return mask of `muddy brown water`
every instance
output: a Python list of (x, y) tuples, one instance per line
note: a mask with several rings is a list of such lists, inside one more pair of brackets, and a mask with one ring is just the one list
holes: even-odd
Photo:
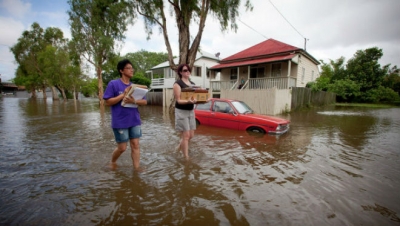
[(0, 104), (0, 225), (400, 225), (400, 108), (378, 109), (339, 107), (331, 107), (303, 110), (280, 116), (292, 120), (289, 133), (279, 136), (255, 136), (244, 132), (199, 126), (190, 147), (191, 162), (185, 161), (175, 149), (180, 138), (173, 128), (173, 119), (165, 108), (158, 106), (141, 107), (143, 135), (141, 142), (141, 163), (146, 169), (143, 173), (134, 172), (128, 151), (120, 157), (117, 170), (108, 169), (107, 164), (115, 144), (110, 125), (110, 112), (107, 107), (102, 114), (95, 99), (61, 102), (2, 97)]

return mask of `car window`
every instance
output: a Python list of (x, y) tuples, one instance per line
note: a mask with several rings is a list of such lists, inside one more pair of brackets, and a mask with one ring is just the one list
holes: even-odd
[(230, 105), (228, 104), (230, 103), (220, 101), (216, 101), (214, 102), (213, 111), (218, 112), (225, 113), (229, 113), (233, 112), (233, 111)]
[(208, 102), (203, 104), (197, 104), (196, 110), (210, 110), (211, 105), (211, 101)]
[(248, 113), (252, 113), (253, 111), (248, 105), (243, 102), (239, 101), (233, 101), (232, 104), (240, 114)]

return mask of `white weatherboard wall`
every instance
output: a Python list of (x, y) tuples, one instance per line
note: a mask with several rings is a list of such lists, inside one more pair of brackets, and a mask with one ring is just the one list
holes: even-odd
[(270, 115), (274, 115), (281, 114), (285, 112), (290, 111), (291, 107), (291, 89), (281, 89), (271, 88), (273, 89), (259, 90), (246, 90), (245, 92), (238, 90), (223, 90), (221, 93), (221, 98), (234, 99), (243, 101), (253, 109), (257, 114)]
[[(276, 115), (284, 113), (290, 111), (291, 107), (291, 97), (292, 99), (291, 89), (281, 89), (271, 88), (273, 89), (261, 90), (247, 90), (245, 92), (238, 90), (223, 90), (221, 93), (221, 98), (240, 100), (245, 102), (250, 107), (258, 114), (267, 115)], [(164, 89), (164, 93), (163, 104), (164, 107), (169, 107), (171, 103), (173, 95), (173, 89)]]

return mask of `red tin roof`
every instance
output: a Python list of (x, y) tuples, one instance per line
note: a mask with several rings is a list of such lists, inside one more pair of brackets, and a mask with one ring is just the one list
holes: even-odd
[(217, 69), (231, 67), (248, 65), (262, 63), (292, 59), (296, 55), (291, 53), (302, 51), (302, 49), (273, 39), (269, 39), (265, 41), (248, 48), (235, 54), (221, 60), (219, 64), (210, 68), (213, 69)]
[(263, 42), (262, 42), (244, 50), (226, 58), (222, 59), (221, 62), (235, 60), (252, 57), (256, 57), (274, 54), (299, 50), (301, 50), (300, 48), (292, 46), (276, 40), (272, 39), (269, 39)]

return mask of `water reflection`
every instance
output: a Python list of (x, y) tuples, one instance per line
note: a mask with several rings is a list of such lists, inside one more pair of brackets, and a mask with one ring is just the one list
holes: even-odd
[(290, 132), (281, 136), (256, 136), (243, 131), (235, 131), (199, 125), (190, 148), (191, 161), (187, 163), (175, 149), (180, 135), (173, 130), (174, 120), (167, 108), (148, 106), (140, 108), (143, 121), (142, 154), (142, 164), (147, 170), (139, 174), (133, 170), (129, 154), (123, 154), (119, 160), (119, 168), (111, 171), (107, 166), (114, 145), (109, 108), (100, 109), (96, 100), (62, 101), (3, 98), (0, 102), (0, 181), (0, 224), (5, 225), (177, 225), (355, 225), (395, 225), (399, 223), (400, 211), (398, 191), (400, 184), (399, 148), (400, 144), (398, 137), (400, 130), (399, 109), (375, 109), (337, 108), (331, 107), (296, 112), (284, 116), (292, 121)]

